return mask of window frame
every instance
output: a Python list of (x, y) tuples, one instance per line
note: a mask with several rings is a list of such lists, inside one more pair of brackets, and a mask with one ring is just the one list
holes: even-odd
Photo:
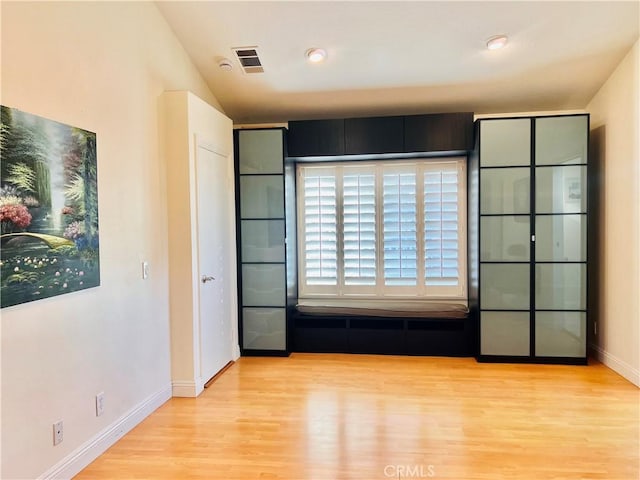
[[(467, 158), (462, 156), (452, 157), (421, 158), (405, 160), (366, 160), (335, 162), (306, 162), (296, 164), (296, 180), (298, 283), (298, 299), (327, 299), (339, 301), (349, 299), (372, 299), (455, 300), (468, 300), (467, 283)], [(425, 275), (424, 192), (425, 172), (439, 169), (442, 164), (450, 165), (455, 164), (457, 173), (458, 217), (457, 223), (458, 257), (458, 284), (454, 286), (443, 286), (427, 285)], [(384, 272), (383, 191), (383, 174), (393, 171), (407, 171), (413, 169), (416, 175), (416, 234), (417, 238), (416, 285), (412, 286), (385, 285)], [(367, 174), (374, 173), (375, 191), (375, 222), (376, 226), (375, 251), (376, 285), (346, 285), (344, 275), (344, 257), (343, 180), (346, 172), (362, 171)], [(336, 200), (336, 285), (308, 285), (306, 281), (304, 177), (306, 172), (312, 170), (325, 173), (335, 171)]]

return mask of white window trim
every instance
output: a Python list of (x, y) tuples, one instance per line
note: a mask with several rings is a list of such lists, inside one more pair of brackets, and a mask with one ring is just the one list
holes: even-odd
[[(466, 157), (447, 157), (441, 158), (408, 160), (340, 162), (305, 163), (297, 165), (297, 191), (296, 195), (298, 228), (298, 290), (300, 299), (329, 299), (336, 301), (354, 299), (398, 300), (402, 299), (425, 300), (467, 300), (467, 210)], [(383, 235), (379, 234), (382, 223), (381, 192), (383, 176), (383, 166), (400, 169), (420, 165), (421, 173), (445, 164), (455, 163), (458, 171), (458, 243), (458, 272), (459, 283), (455, 286), (429, 286), (424, 284), (424, 234), (424, 216), (423, 212), (424, 194), (424, 182), (423, 178), (416, 182), (416, 194), (417, 202), (422, 204), (417, 210), (416, 228), (419, 233), (417, 249), (419, 253), (417, 274), (418, 280), (423, 279), (423, 283), (417, 286), (384, 286), (384, 277), (380, 273), (383, 266)], [(342, 193), (342, 169), (362, 169), (376, 173), (376, 223), (377, 227), (376, 244), (376, 285), (370, 286), (344, 285), (343, 254), (343, 240), (340, 228), (337, 234), (337, 285), (306, 285), (306, 275), (304, 236), (305, 231), (304, 204), (304, 169), (336, 171), (336, 191)], [(337, 195), (336, 214), (339, 227), (343, 224), (343, 208), (341, 195)]]

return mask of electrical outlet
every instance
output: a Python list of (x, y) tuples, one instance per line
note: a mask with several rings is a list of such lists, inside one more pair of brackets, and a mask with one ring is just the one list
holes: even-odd
[(53, 442), (54, 446), (60, 444), (63, 440), (63, 422), (64, 421), (60, 420), (53, 424)]
[(104, 392), (101, 392), (96, 395), (95, 401), (96, 399), (96, 416), (101, 416), (104, 412)]

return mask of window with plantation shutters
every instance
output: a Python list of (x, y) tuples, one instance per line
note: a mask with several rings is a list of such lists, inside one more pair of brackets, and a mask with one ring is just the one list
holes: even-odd
[(466, 211), (465, 158), (395, 161), (307, 164), (298, 164), (299, 294), (300, 298), (404, 298), (459, 299), (466, 298)]

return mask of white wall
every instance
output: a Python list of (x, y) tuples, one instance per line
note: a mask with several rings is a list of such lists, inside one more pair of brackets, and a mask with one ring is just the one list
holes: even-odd
[(586, 107), (591, 114), (591, 157), (598, 172), (598, 195), (593, 204), (597, 223), (593, 236), (597, 244), (597, 248), (591, 250), (597, 261), (597, 269), (591, 277), (592, 287), (590, 294), (595, 310), (593, 318), (597, 321), (598, 334), (594, 336), (592, 345), (604, 363), (640, 387), (640, 51), (639, 40)]
[[(34, 478), (45, 473), (71, 473), (59, 467), (106, 431), (101, 446), (112, 442), (124, 429), (170, 396), (170, 369), (166, 193), (166, 180), (159, 147), (158, 126), (159, 97), (164, 90), (190, 90), (216, 107), (220, 107), (153, 3), (147, 2), (2, 3), (2, 49), (1, 104), (96, 132), (97, 143), (101, 260), (101, 287), (3, 309), (1, 322), (2, 374), (2, 460), (1, 479)], [(52, 422), (64, 419), (64, 443), (52, 446)], [(106, 410), (102, 417), (95, 417), (94, 395), (104, 390)], [(150, 261), (151, 273), (149, 280), (141, 280), (141, 260)], [(101, 452), (87, 451), (85, 457)]]

